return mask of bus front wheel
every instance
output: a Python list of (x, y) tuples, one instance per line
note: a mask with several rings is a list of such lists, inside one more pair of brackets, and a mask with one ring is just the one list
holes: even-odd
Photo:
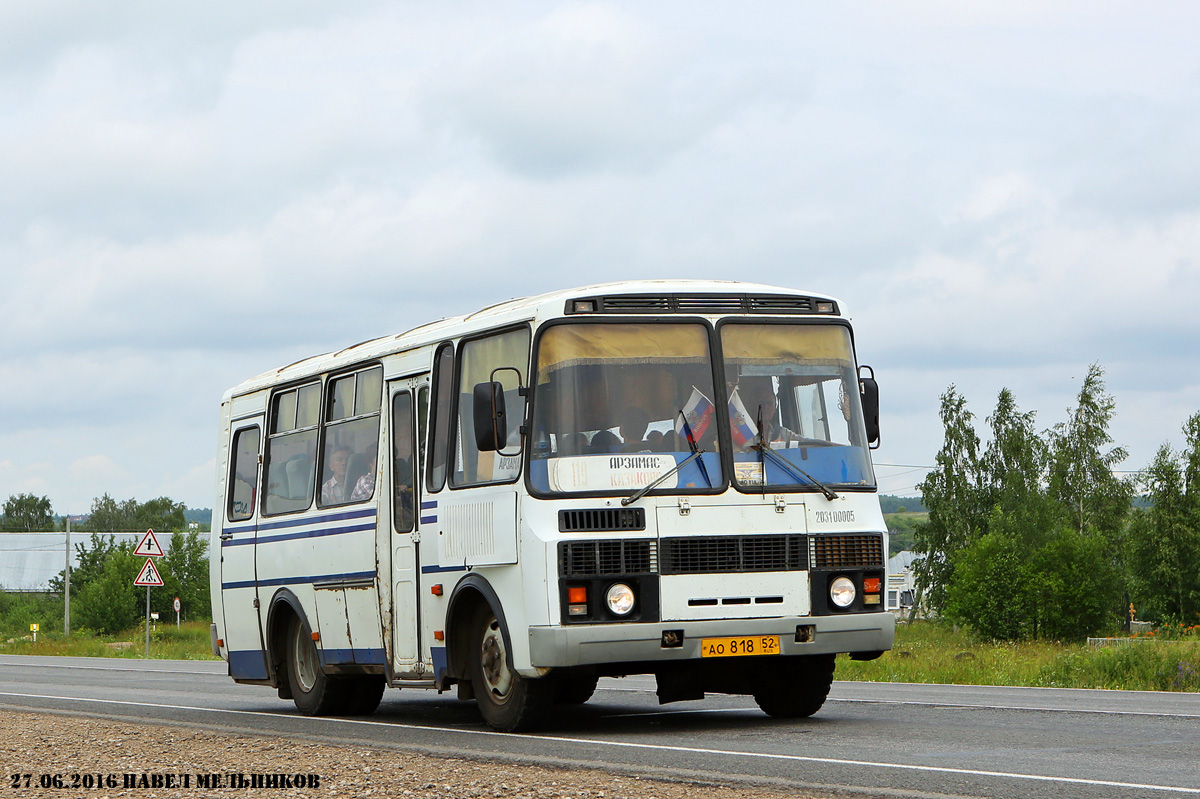
[(319, 656), (307, 625), (298, 617), (294, 617), (290, 623), (287, 636), (288, 648), (287, 664), (288, 678), (293, 700), (300, 711), (306, 715), (313, 716), (329, 715), (340, 711), (346, 699), (346, 684), (327, 675), (322, 671)]
[(765, 669), (756, 679), (757, 687), (753, 695), (756, 702), (765, 713), (775, 718), (798, 718), (811, 716), (821, 708), (831, 688), (835, 665), (835, 654), (801, 656), (794, 658), (788, 667)]
[(513, 671), (510, 665), (504, 633), (500, 623), (490, 608), (485, 605), (477, 611), (472, 628), (470, 656), (470, 675), (478, 707), (485, 722), (495, 729), (506, 732), (529, 730), (537, 726), (542, 720), (553, 697), (552, 686), (548, 680), (526, 678)]

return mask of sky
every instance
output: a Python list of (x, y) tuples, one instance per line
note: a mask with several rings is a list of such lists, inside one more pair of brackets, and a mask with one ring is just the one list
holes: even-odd
[(784, 2), (540, 3), (263, 0), (257, 3), (64, 2), (0, 3), (0, 499), (21, 492), (50, 497), (56, 513), (86, 514), (94, 498), (172, 498), (193, 507), (212, 507), (220, 395), (245, 378), (298, 359), (517, 297), (603, 281), (685, 277), (746, 280), (835, 295), (854, 319), (859, 360), (873, 367), (881, 388), (882, 447), (875, 453), (882, 492), (910, 496), (942, 443), (937, 398), (953, 383), (982, 424), (1005, 386), (1043, 430), (1065, 420), (1090, 364), (1099, 363), (1117, 407), (1111, 434), (1130, 453), (1121, 470), (1143, 469), (1163, 443), (1182, 446), (1181, 425), (1200, 405), (1200, 48), (1200, 5), (1189, 2)]

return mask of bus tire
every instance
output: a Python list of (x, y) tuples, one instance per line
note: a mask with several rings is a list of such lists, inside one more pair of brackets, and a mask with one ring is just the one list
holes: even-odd
[(585, 704), (593, 695), (598, 683), (598, 677), (594, 675), (585, 676), (573, 676), (560, 678), (556, 686), (554, 701), (558, 704), (569, 705)]
[(813, 715), (822, 707), (831, 687), (835, 665), (835, 654), (800, 656), (795, 658), (789, 668), (764, 669), (755, 680), (758, 686), (753, 695), (756, 702), (767, 715), (777, 718), (801, 718)]
[(477, 704), (485, 722), (498, 731), (513, 732), (534, 729), (542, 721), (553, 698), (553, 685), (549, 680), (525, 678), (510, 668), (504, 631), (494, 612), (485, 603), (476, 612), (472, 623), (468, 655), (470, 675)]
[(358, 716), (363, 715), (370, 715), (375, 712), (379, 705), (386, 687), (385, 678), (381, 675), (366, 675), (345, 679), (346, 689), (346, 698), (344, 710), (344, 715)]
[(329, 715), (340, 712), (344, 706), (347, 694), (347, 685), (322, 671), (318, 652), (307, 624), (297, 616), (290, 620), (287, 635), (287, 672), (294, 703), (301, 712), (309, 716)]

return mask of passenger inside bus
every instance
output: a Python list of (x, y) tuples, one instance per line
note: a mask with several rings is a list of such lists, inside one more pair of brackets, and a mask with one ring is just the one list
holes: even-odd
[(623, 417), (619, 426), (619, 430), (623, 445), (623, 451), (630, 452), (649, 451), (649, 447), (644, 439), (650, 419), (649, 414), (641, 407), (637, 405), (631, 405), (623, 411)]
[[(350, 501), (358, 501), (370, 499), (373, 495), (375, 484), (377, 464), (377, 445), (371, 445), (363, 456), (356, 455), (355, 459), (361, 459), (363, 471), (354, 481), (354, 487), (350, 497)], [(352, 472), (349, 479), (353, 479)]]
[(331, 453), (326, 473), (332, 472), (332, 476), (322, 484), (321, 500), (323, 505), (343, 504), (346, 500), (347, 493), (347, 468), (352, 453), (349, 447), (343, 446), (338, 446)]

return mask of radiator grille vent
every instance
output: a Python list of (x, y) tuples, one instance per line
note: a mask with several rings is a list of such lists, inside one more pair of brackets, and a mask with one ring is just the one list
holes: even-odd
[(605, 509), (593, 509), (563, 510), (559, 511), (559, 531), (564, 532), (636, 531), (646, 530), (645, 512), (644, 508), (609, 508)]
[(873, 567), (882, 567), (884, 563), (882, 537), (874, 534), (856, 534), (852, 535), (826, 535), (810, 537), (812, 568), (828, 570)]
[(560, 574), (564, 577), (594, 576), (654, 573), (657, 568), (656, 548), (653, 541), (598, 541), (564, 542), (559, 545)]
[(662, 574), (670, 574), (787, 571), (804, 570), (807, 566), (807, 549), (804, 535), (760, 535), (689, 538), (667, 538), (662, 540)]

